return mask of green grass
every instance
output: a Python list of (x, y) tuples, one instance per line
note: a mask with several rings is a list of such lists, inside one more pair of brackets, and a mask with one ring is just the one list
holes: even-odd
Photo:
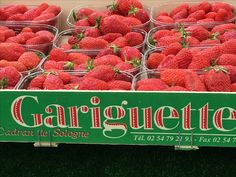
[(173, 147), (147, 146), (119, 146), (97, 145), (61, 145), (57, 148), (34, 148), (32, 144), (0, 143), (0, 177), (84, 177), (96, 177), (100, 176), (105, 177), (187, 177), (236, 177), (236, 148), (202, 148), (197, 151), (175, 151)]

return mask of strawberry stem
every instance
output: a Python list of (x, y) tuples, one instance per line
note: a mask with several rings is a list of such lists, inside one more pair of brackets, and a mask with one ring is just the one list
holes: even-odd
[(217, 40), (218, 38), (217, 37), (221, 34), (218, 32), (214, 32), (216, 33), (212, 33), (209, 37), (210, 40)]
[(96, 18), (96, 23), (94, 27), (98, 29), (100, 29), (101, 22), (102, 16), (98, 16), (100, 17)]
[(74, 63), (70, 62), (66, 62), (63, 67), (65, 70), (73, 70), (74, 67)]
[(78, 18), (75, 12), (73, 11), (72, 10), (72, 14), (74, 21), (78, 21)]
[(109, 47), (114, 50), (112, 51), (116, 54), (117, 54), (121, 51), (120, 50), (116, 45), (113, 44)]
[(0, 79), (0, 89), (3, 89), (7, 87), (8, 85), (8, 78), (4, 77), (1, 81)]
[(79, 49), (79, 44), (74, 44), (74, 46), (73, 44), (71, 48), (74, 49)]
[(128, 62), (128, 63), (132, 64), (135, 68), (139, 67), (141, 64), (141, 63), (140, 59), (136, 58), (133, 58), (132, 60)]
[(150, 37), (149, 39), (149, 43), (154, 46), (158, 43), (157, 42), (154, 38)]
[(135, 15), (136, 13), (137, 11), (138, 13), (138, 8), (137, 8), (133, 6), (131, 6), (129, 11), (128, 14), (129, 15)]
[(115, 2), (114, 0), (113, 3), (110, 5), (105, 6), (112, 11), (116, 11), (118, 7), (118, 3), (117, 5)]
[(87, 69), (89, 71), (93, 69), (94, 67), (94, 59), (89, 59), (87, 62), (86, 70)]

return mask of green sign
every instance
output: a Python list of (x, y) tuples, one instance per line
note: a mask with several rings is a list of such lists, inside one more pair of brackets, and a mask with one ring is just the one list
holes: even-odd
[(193, 146), (211, 146), (236, 147), (236, 94), (228, 93), (196, 93), (144, 92), (110, 92), (56, 91), (0, 91), (0, 142), (44, 142), (67, 143), (118, 144), (151, 145), (170, 145)]

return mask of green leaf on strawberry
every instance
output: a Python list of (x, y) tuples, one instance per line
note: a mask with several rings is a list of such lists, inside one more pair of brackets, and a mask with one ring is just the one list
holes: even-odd
[(72, 14), (74, 21), (78, 21), (78, 19), (76, 14), (73, 10), (72, 13)]
[(0, 79), (0, 89), (3, 89), (7, 87), (8, 85), (8, 80), (5, 76), (1, 81)]

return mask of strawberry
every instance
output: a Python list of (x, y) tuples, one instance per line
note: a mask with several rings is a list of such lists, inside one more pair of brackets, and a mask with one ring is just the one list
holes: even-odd
[(58, 6), (52, 5), (50, 6), (45, 10), (41, 13), (44, 14), (51, 14), (51, 13), (55, 15), (56, 16), (61, 12), (61, 8)]
[(0, 42), (4, 42), (6, 40), (5, 36), (4, 31), (0, 31)]
[(183, 3), (185, 4), (182, 4), (176, 7), (170, 12), (170, 16), (172, 17), (178, 13), (183, 10), (187, 10), (188, 12), (189, 6), (187, 3)]
[(197, 11), (192, 13), (187, 17), (189, 18), (193, 18), (197, 20), (200, 20), (205, 18), (205, 11), (203, 10), (199, 10)]
[(76, 26), (90, 26), (90, 24), (88, 20), (89, 19), (82, 19), (77, 21), (73, 24)]
[[(117, 64), (116, 63), (115, 68), (118, 72), (119, 71), (134, 72), (132, 71), (136, 72), (134, 70), (135, 68), (136, 67), (132, 65), (132, 64), (124, 62), (121, 62)], [(122, 79), (116, 79), (119, 80), (124, 80)]]
[(6, 29), (8, 30), (4, 30), (4, 34), (6, 39), (10, 37), (16, 36), (16, 32), (15, 31), (11, 29)]
[(189, 35), (186, 39), (186, 43), (190, 46), (193, 46), (201, 44), (200, 43), (200, 41), (194, 37), (190, 36)]
[(28, 70), (30, 70), (37, 67), (40, 62), (40, 58), (35, 54), (37, 53), (31, 52), (27, 52), (23, 53), (19, 58), (18, 61), (20, 62), (26, 66)]
[(217, 64), (220, 65), (231, 65), (236, 66), (236, 54), (224, 54), (220, 56), (217, 60)]
[(232, 84), (231, 85), (231, 92), (236, 92), (236, 83)]
[(175, 22), (174, 19), (168, 16), (164, 16), (163, 15), (159, 16), (155, 19), (158, 21), (165, 23), (174, 23)]
[(108, 16), (106, 14), (102, 12), (95, 11), (88, 16), (88, 20), (91, 26), (95, 26), (98, 18), (99, 20), (100, 18), (101, 23), (104, 19), (105, 18)]
[(187, 28), (186, 29), (187, 32), (190, 33), (191, 36), (194, 37), (200, 41), (202, 41), (208, 39), (209, 35), (210, 35), (209, 31), (202, 26), (196, 25), (195, 26), (191, 26)]
[(116, 3), (117, 4), (114, 4), (111, 6), (114, 11), (117, 10), (118, 10), (118, 12), (125, 16), (127, 16), (129, 11), (131, 8), (132, 7), (138, 8), (141, 9), (143, 8), (142, 4), (137, 0), (117, 0)]
[(50, 69), (59, 70), (63, 70), (64, 68), (64, 64), (62, 63), (60, 63), (56, 61), (52, 60), (48, 60), (47, 62), (46, 60), (43, 66), (43, 69), (46, 70), (52, 70)]
[(41, 4), (35, 8), (34, 14), (34, 18), (40, 16), (41, 13), (49, 7), (50, 6), (46, 3), (43, 3)]
[(190, 70), (188, 71), (186, 71), (185, 80), (185, 88), (189, 90), (190, 91), (207, 91), (205, 86), (204, 84), (196, 73)]
[(115, 46), (119, 48), (125, 48), (123, 47), (128, 46), (128, 42), (126, 38), (124, 37), (118, 37), (118, 38), (114, 40), (111, 44), (111, 46)]
[(25, 51), (25, 50), (21, 45), (14, 43), (0, 43), (0, 59), (4, 59), (10, 61), (14, 61), (18, 60), (18, 59)]
[(9, 86), (13, 86), (12, 87), (16, 86), (16, 85), (20, 80), (21, 76), (19, 72), (13, 67), (12, 66), (8, 66), (8, 67), (1, 68), (0, 71), (0, 89), (3, 89)]
[(204, 40), (200, 43), (206, 45), (211, 45), (220, 44), (220, 40), (216, 39), (217, 40), (208, 39), (206, 40)]
[(233, 31), (227, 31), (222, 35), (219, 37), (221, 42), (223, 43), (232, 39), (236, 39), (236, 29), (235, 31), (231, 30)]
[(36, 8), (34, 8), (29, 10), (23, 14), (23, 19), (25, 19), (27, 21), (31, 21), (35, 18), (34, 13), (36, 10)]
[(164, 60), (166, 56), (164, 54), (158, 53), (152, 53), (148, 56), (147, 63), (147, 67), (150, 69), (156, 69), (162, 61), (163, 60)]
[(167, 46), (171, 44), (172, 43), (181, 42), (181, 38), (177, 36), (165, 36), (161, 38), (160, 38), (156, 45), (156, 46), (161, 47)]
[(24, 15), (19, 13), (17, 14), (15, 14), (11, 16), (8, 18), (7, 17), (7, 21), (24, 21), (25, 19), (24, 20)]
[(158, 69), (169, 68), (170, 70), (170, 68), (174, 69), (178, 68), (178, 64), (176, 60), (174, 55), (169, 55), (167, 56), (162, 60), (158, 66)]
[(24, 27), (21, 31), (21, 33), (29, 32), (33, 32), (32, 28), (28, 27)]
[(120, 33), (120, 34), (124, 35), (132, 30), (131, 29), (131, 28), (122, 21), (122, 18), (124, 17), (117, 15), (111, 15), (111, 16), (104, 18), (102, 22), (101, 21), (101, 25), (100, 27), (101, 31), (103, 34), (114, 33)]
[(80, 49), (101, 49), (105, 48), (108, 44), (108, 42), (102, 39), (95, 38), (91, 37), (86, 37), (82, 39), (79, 44)]
[(210, 12), (205, 15), (206, 18), (210, 18), (214, 20), (215, 20), (215, 18), (217, 14), (216, 12)]
[(130, 32), (128, 33), (123, 37), (126, 38), (128, 45), (128, 46), (132, 46), (131, 47), (139, 45), (143, 43), (144, 39), (143, 35), (137, 32)]
[(16, 61), (12, 61), (0, 60), (0, 68), (3, 67), (11, 66), (15, 68), (20, 72), (28, 71), (27, 70), (27, 69), (25, 65), (24, 65), (20, 62)]
[(115, 55), (119, 56), (120, 50), (117, 46), (113, 45), (110, 46), (105, 48), (99, 51), (99, 52), (96, 57), (97, 58), (99, 58), (106, 55)]
[(32, 32), (21, 32), (21, 33), (17, 35), (17, 39), (19, 40), (19, 38), (22, 38), (25, 42), (30, 39), (38, 36), (38, 35)]
[(83, 7), (85, 8), (80, 8), (76, 14), (77, 18), (78, 19), (82, 19), (89, 18), (87, 17), (95, 11), (89, 8)]
[(89, 59), (90, 61), (91, 59), (91, 57), (85, 54), (81, 53), (69, 53), (68, 56), (68, 60), (73, 62), (74, 63), (78, 64), (79, 65), (80, 64), (87, 63)]
[(212, 33), (216, 33), (217, 32), (221, 34), (225, 33), (225, 31), (232, 30), (236, 30), (236, 25), (232, 23), (228, 23), (230, 24), (224, 24), (218, 25), (214, 27), (213, 28), (211, 31)]
[(192, 56), (193, 57), (190, 50), (187, 48), (183, 48), (183, 49), (179, 51), (175, 57), (175, 61), (176, 60), (178, 64), (178, 68), (187, 69), (192, 60)]
[(148, 22), (150, 18), (148, 13), (143, 9), (140, 9), (132, 6), (129, 11), (128, 14), (129, 17), (134, 17), (141, 21), (143, 23), (144, 23)]
[(107, 41), (109, 43), (113, 42), (115, 40), (120, 37), (121, 37), (123, 36), (119, 33), (109, 33), (98, 37), (99, 39), (103, 39)]
[(204, 18), (206, 19), (199, 20), (196, 22), (201, 23), (212, 22), (216, 21), (214, 19), (210, 18)]
[(224, 67), (228, 72), (229, 78), (230, 76), (231, 83), (236, 83), (236, 66), (228, 65), (222, 65), (222, 67)]
[(175, 55), (182, 49), (182, 45), (178, 42), (174, 42), (176, 43), (172, 43), (164, 48), (162, 52), (162, 54), (167, 55), (165, 56), (171, 55)]
[(142, 85), (135, 90), (140, 91), (159, 91), (164, 89), (160, 89), (158, 86), (154, 85)]
[(88, 37), (92, 37), (96, 38), (100, 36), (101, 36), (100, 30), (98, 28), (94, 27), (90, 28), (86, 28), (85, 32), (84, 33), (85, 36)]
[(94, 61), (94, 66), (104, 65), (108, 65), (113, 66), (117, 65), (117, 64), (122, 62), (121, 58), (117, 56), (113, 55), (106, 55), (99, 58), (96, 58)]
[(106, 82), (110, 81), (114, 78), (115, 74), (115, 73), (112, 67), (107, 65), (100, 65), (98, 66), (97, 66), (93, 69), (87, 73), (86, 73), (84, 77), (91, 77), (102, 80)]
[(148, 87), (144, 87), (147, 86), (152, 86), (150, 87), (149, 88), (152, 88), (156, 90), (163, 90), (168, 88), (168, 85), (160, 79), (154, 78), (146, 78), (148, 79), (144, 79), (137, 81), (136, 86), (137, 90), (143, 90), (147, 89), (148, 90)]
[(221, 53), (226, 54), (236, 54), (236, 39), (231, 39), (233, 40), (226, 41), (226, 42), (222, 44), (222, 48), (223, 52)]
[(170, 87), (164, 90), (165, 91), (190, 91), (184, 87), (180, 86), (173, 86), (171, 87)]
[(217, 12), (217, 13), (215, 17), (215, 21), (225, 21), (229, 19), (228, 14), (228, 12), (224, 9), (219, 9)]
[(223, 2), (214, 2), (216, 3), (212, 4), (212, 9), (210, 9), (214, 12), (218, 12), (220, 9), (224, 9), (229, 12), (233, 12), (234, 10), (234, 9), (230, 4)]
[(208, 2), (204, 1), (199, 4), (191, 6), (189, 10), (189, 13), (191, 13), (195, 12), (199, 10), (204, 10), (206, 14), (207, 13), (211, 11), (211, 4)]
[(43, 84), (43, 88), (46, 90), (59, 90), (64, 89), (64, 85), (62, 80), (61, 79), (58, 75), (50, 74), (49, 73), (46, 77), (46, 78)]
[(28, 45), (32, 45), (45, 44), (50, 42), (50, 38), (49, 40), (48, 36), (44, 36), (40, 35), (41, 36), (37, 36), (26, 41), (27, 46)]
[(173, 31), (165, 29), (161, 30), (159, 30), (155, 32), (152, 36), (153, 39), (157, 41), (159, 41), (159, 39), (165, 36), (173, 36), (175, 33)]
[(127, 46), (123, 48), (122, 48), (120, 52), (121, 59), (124, 61), (133, 61), (131, 60), (136, 59), (141, 60), (142, 56), (139, 50), (135, 48)]
[(72, 83), (64, 85), (64, 89), (67, 90), (79, 90), (79, 83)]
[(57, 73), (59, 78), (62, 80), (64, 85), (67, 84), (69, 84), (71, 80), (71, 75), (69, 73), (65, 72), (58, 71)]
[(131, 90), (131, 83), (126, 81), (118, 80), (111, 80), (113, 81), (109, 81), (108, 84), (110, 90), (116, 89), (117, 90)]
[(2, 9), (0, 9), (0, 21), (5, 21), (8, 17), (8, 16), (4, 10)]
[(6, 15), (9, 16), (16, 14), (21, 14), (25, 13), (28, 9), (25, 5), (14, 5), (6, 9), (5, 10)]
[(92, 77), (84, 77), (81, 81), (79, 85), (79, 89), (82, 90), (109, 90), (109, 86), (108, 83), (102, 80), (97, 79)]
[(166, 83), (167, 85), (172, 86), (180, 86), (184, 87), (185, 85), (185, 79), (186, 71), (182, 69), (167, 69), (162, 71), (161, 71), (160, 75), (160, 79)]
[(185, 9), (184, 9), (180, 11), (172, 17), (174, 20), (183, 19), (188, 17), (188, 11)]
[(180, 23), (187, 22), (197, 22), (197, 20), (196, 19), (192, 17), (188, 17), (188, 18), (181, 19), (177, 19), (176, 22)]
[(31, 80), (28, 87), (31, 88), (36, 88), (43, 89), (43, 85), (46, 78), (47, 77), (43, 74), (41, 74), (37, 76)]
[(207, 71), (204, 75), (205, 84), (209, 92), (210, 91), (226, 92), (230, 92), (231, 90), (231, 83), (229, 75), (228, 75), (226, 70), (223, 67), (217, 66), (213, 67), (211, 67), (209, 71)]
[(59, 61), (69, 61), (69, 58), (67, 54), (61, 50), (56, 48), (52, 49), (49, 55), (49, 60), (53, 60), (58, 62)]
[(122, 22), (128, 26), (130, 27), (134, 27), (137, 26), (142, 25), (142, 22), (136, 18), (132, 17), (126, 17), (122, 19)]
[(44, 21), (45, 19), (45, 21), (49, 19), (51, 19), (55, 17), (55, 14), (51, 13), (45, 13), (47, 14), (43, 14), (34, 18), (33, 20), (36, 21)]
[(13, 36), (15, 37), (10, 37), (5, 41), (8, 43), (14, 43), (23, 44), (22, 41), (21, 42), (17, 36)]
[(49, 41), (52, 41), (54, 38), (55, 37), (54, 34), (49, 31), (43, 30), (39, 31), (34, 34), (36, 34), (40, 36), (44, 36), (48, 37)]

